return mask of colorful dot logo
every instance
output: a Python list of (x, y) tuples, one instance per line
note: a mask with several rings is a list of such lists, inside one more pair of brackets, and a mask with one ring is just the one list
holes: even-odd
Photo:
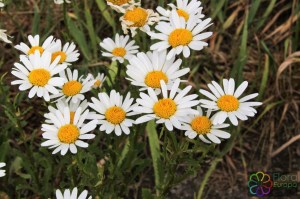
[(262, 197), (269, 194), (273, 185), (273, 181), (271, 179), (270, 175), (266, 174), (263, 172), (258, 172), (251, 175), (250, 175), (248, 183), (249, 191), (252, 195), (256, 195), (257, 196)]

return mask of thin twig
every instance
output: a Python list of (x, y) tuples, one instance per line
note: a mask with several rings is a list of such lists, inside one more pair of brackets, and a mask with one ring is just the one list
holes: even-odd
[(298, 140), (300, 140), (300, 134), (296, 135), (298, 136), (295, 136), (292, 138), (287, 142), (280, 147), (271, 154), (272, 159), (274, 157), (290, 145), (294, 142)]

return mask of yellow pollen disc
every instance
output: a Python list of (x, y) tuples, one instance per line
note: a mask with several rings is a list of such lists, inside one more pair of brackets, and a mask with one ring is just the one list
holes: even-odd
[(217, 102), (218, 107), (223, 111), (228, 112), (230, 112), (238, 110), (239, 106), (239, 102), (237, 98), (231, 95), (225, 95), (221, 97), (220, 97)]
[(168, 83), (168, 78), (164, 72), (160, 71), (151, 71), (153, 72), (149, 72), (146, 76), (144, 82), (145, 80), (145, 84), (149, 87), (154, 88), (159, 88), (161, 87), (160, 82), (160, 80), (162, 80), (166, 83)]
[(60, 57), (59, 63), (63, 63), (66, 59), (67, 56), (65, 52), (59, 51), (58, 52), (54, 52), (52, 55), (51, 62), (53, 62), (59, 55)]
[(120, 47), (121, 48), (115, 48), (112, 52), (112, 53), (114, 56), (123, 57), (126, 55), (126, 50), (124, 48)]
[(170, 33), (169, 38), (168, 40), (170, 45), (174, 48), (181, 45), (185, 46), (189, 44), (192, 41), (193, 37), (192, 32), (186, 29), (178, 28), (180, 29), (175, 29), (174, 31)]
[(105, 114), (106, 120), (115, 125), (119, 124), (123, 122), (126, 116), (126, 113), (122, 108), (115, 106), (113, 107), (112, 107), (106, 110)]
[(83, 87), (81, 83), (77, 81), (73, 80), (74, 81), (70, 81), (64, 84), (62, 90), (63, 93), (68, 96), (73, 96), (77, 94), (81, 91), (82, 87)]
[(75, 112), (72, 112), (71, 110), (70, 115), (70, 124), (73, 124), (74, 120)]
[(68, 144), (75, 143), (75, 142), (78, 138), (80, 134), (79, 130), (75, 125), (71, 124), (69, 124), (62, 126), (58, 131), (58, 137), (61, 142), (64, 143)]
[(44, 49), (42, 47), (38, 46), (34, 46), (26, 53), (29, 55), (34, 54), (37, 49), (40, 53), (41, 55), (44, 51)]
[(146, 24), (148, 16), (148, 14), (146, 10), (142, 8), (138, 7), (139, 8), (135, 8), (132, 10), (128, 10), (124, 15), (124, 19), (133, 23), (130, 27), (142, 27)]
[(107, 1), (112, 3), (112, 4), (120, 6), (129, 2), (131, 0), (107, 0)]
[(51, 76), (50, 72), (44, 69), (35, 69), (33, 70), (29, 73), (28, 78), (31, 84), (35, 86), (39, 86), (43, 87), (47, 84), (51, 77)]
[(212, 124), (209, 118), (205, 116), (199, 116), (197, 117), (196, 117), (192, 120), (191, 125), (192, 129), (199, 134), (206, 134), (210, 132)]
[(178, 9), (177, 11), (178, 15), (184, 18), (186, 22), (187, 20), (188, 22), (189, 16), (189, 14), (185, 11), (181, 9)]
[(101, 85), (101, 81), (100, 80), (96, 80), (94, 84), (94, 86), (99, 87)]
[(169, 98), (164, 98), (166, 99), (161, 99), (157, 102), (154, 104), (153, 109), (154, 113), (159, 117), (161, 118), (168, 119), (173, 115), (174, 115), (177, 109), (177, 105), (176, 104), (173, 100)]

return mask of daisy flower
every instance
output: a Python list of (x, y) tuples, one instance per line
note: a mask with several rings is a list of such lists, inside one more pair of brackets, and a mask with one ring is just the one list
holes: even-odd
[(148, 87), (148, 95), (144, 93), (140, 93), (140, 98), (136, 100), (140, 106), (132, 108), (136, 113), (145, 114), (136, 120), (136, 124), (147, 122), (154, 119), (157, 119), (156, 123), (164, 123), (166, 127), (169, 131), (173, 131), (173, 126), (178, 129), (182, 129), (182, 123), (184, 120), (184, 116), (191, 114), (197, 114), (197, 111), (191, 108), (199, 104), (199, 100), (194, 100), (199, 96), (195, 94), (191, 95), (186, 94), (192, 89), (191, 85), (180, 91), (179, 90), (180, 79), (176, 79), (174, 83), (169, 94), (165, 82), (161, 79), (161, 88), (163, 96), (160, 98), (156, 95), (154, 89)]
[(100, 43), (100, 45), (103, 49), (107, 51), (108, 52), (102, 52), (102, 55), (106, 57), (111, 57), (113, 61), (117, 60), (121, 63), (125, 62), (124, 61), (124, 59), (129, 60), (132, 56), (138, 52), (138, 50), (136, 49), (140, 48), (136, 45), (134, 40), (130, 41), (129, 40), (129, 36), (122, 36), (124, 35), (119, 36), (119, 34), (116, 34), (115, 39), (115, 41), (110, 38), (107, 38), (103, 40), (104, 41)]
[(62, 48), (62, 44), (60, 39), (56, 40), (55, 44), (51, 49), (50, 47), (49, 51), (52, 52), (52, 61), (56, 59), (59, 55), (60, 57), (59, 63), (71, 64), (73, 62), (77, 61), (80, 54), (79, 55), (78, 50), (75, 50), (76, 46), (73, 42), (71, 43), (66, 43)]
[[(175, 5), (171, 3), (167, 5), (173, 10), (177, 10), (176, 11), (180, 17), (183, 17), (187, 22), (191, 15), (196, 15), (199, 23), (203, 17), (204, 19), (204, 14), (203, 16), (202, 12), (203, 7), (201, 7), (201, 2), (197, 0), (191, 0), (190, 2), (187, 0), (177, 0)], [(171, 10), (167, 10), (159, 6), (158, 6), (156, 10), (161, 15), (160, 20), (163, 21), (169, 21), (170, 16), (171, 14)]]
[(2, 0), (0, 0), (0, 8), (5, 6), (5, 5)]
[[(0, 177), (2, 177), (6, 175), (5, 171), (6, 172), (7, 171), (0, 169)], [(7, 163), (1, 163), (0, 161), (0, 168), (1, 168), (7, 165), (5, 164)]]
[(136, 2), (136, 0), (107, 0), (107, 6), (108, 4), (111, 8), (120, 13), (124, 13), (128, 7), (130, 7), (132, 5), (139, 6), (141, 5), (140, 1)]
[(7, 30), (0, 29), (0, 40), (2, 40), (7, 43), (12, 43), (8, 38), (9, 36), (5, 33)]
[(84, 123), (89, 113), (89, 110), (87, 110), (82, 113), (82, 109), (80, 107), (76, 110), (74, 115), (73, 122), (71, 120), (70, 109), (66, 105), (62, 114), (58, 109), (55, 113), (50, 112), (47, 117), (51, 120), (51, 124), (42, 124), (42, 131), (45, 131), (42, 135), (44, 139), (48, 139), (40, 145), (44, 147), (49, 147), (50, 149), (55, 148), (55, 149), (51, 154), (55, 154), (59, 152), (64, 155), (70, 150), (72, 154), (77, 154), (77, 148), (76, 146), (84, 148), (88, 148), (88, 143), (81, 140), (85, 140), (92, 139), (96, 136), (93, 134), (88, 133), (95, 129), (97, 124), (97, 120), (93, 120), (86, 124)]
[(191, 139), (193, 139), (198, 136), (203, 142), (207, 143), (211, 143), (211, 142), (219, 144), (222, 141), (218, 138), (222, 138), (226, 139), (230, 138), (231, 135), (227, 132), (219, 129), (225, 128), (229, 126), (229, 124), (221, 124), (215, 125), (212, 123), (213, 117), (210, 117), (211, 114), (211, 110), (208, 110), (206, 115), (204, 115), (202, 110), (200, 106), (197, 107), (198, 113), (194, 115), (188, 115), (186, 118), (186, 123), (185, 123), (183, 128), (186, 130), (185, 135), (189, 137)]
[(155, 50), (161, 51), (166, 49), (171, 48), (170, 52), (168, 54), (167, 59), (171, 59), (174, 55), (178, 55), (182, 53), (186, 58), (190, 56), (190, 49), (198, 51), (203, 49), (203, 47), (209, 44), (201, 40), (206, 39), (212, 35), (212, 32), (200, 33), (211, 25), (210, 23), (211, 19), (209, 18), (197, 24), (196, 16), (194, 15), (189, 17), (187, 23), (184, 18), (180, 17), (177, 12), (173, 9), (170, 19), (170, 23), (164, 22), (159, 22), (155, 29), (161, 33), (148, 32), (152, 39), (162, 40), (157, 43), (153, 44), (150, 49)]
[(101, 88), (103, 84), (106, 79), (106, 77), (104, 73), (98, 73), (98, 74), (94, 79), (93, 75), (92, 78), (94, 81), (94, 83), (92, 87), (96, 89), (97, 88)]
[(15, 48), (23, 52), (24, 54), (29, 55), (33, 54), (37, 51), (41, 52), (39, 53), (42, 54), (43, 54), (44, 51), (48, 51), (54, 45), (55, 45), (54, 37), (53, 36), (49, 36), (43, 43), (40, 47), (40, 37), (39, 35), (35, 35), (34, 38), (31, 34), (30, 36), (29, 34), (28, 39), (30, 43), (31, 47), (22, 42), (18, 45), (15, 46)]
[(245, 81), (235, 90), (235, 82), (233, 78), (228, 79), (223, 79), (223, 90), (217, 82), (213, 81), (212, 80), (212, 84), (207, 84), (212, 93), (202, 89), (200, 89), (200, 93), (204, 95), (210, 99), (208, 100), (202, 99), (200, 100), (201, 106), (207, 108), (212, 109), (218, 111), (215, 115), (213, 122), (213, 124), (223, 124), (227, 117), (228, 117), (232, 124), (236, 126), (239, 124), (237, 118), (241, 120), (246, 120), (250, 117), (252, 117), (258, 112), (252, 106), (259, 106), (263, 103), (259, 102), (248, 102), (248, 100), (252, 99), (258, 96), (258, 93), (251, 94), (241, 98), (240, 97), (247, 87), (249, 82)]
[(130, 93), (127, 94), (123, 101), (123, 96), (114, 90), (112, 90), (109, 95), (105, 93), (98, 93), (98, 99), (94, 97), (90, 99), (94, 102), (88, 105), (98, 113), (91, 117), (91, 119), (96, 119), (100, 125), (100, 131), (104, 131), (108, 134), (114, 131), (117, 136), (120, 136), (123, 132), (128, 135), (130, 132), (129, 127), (131, 127), (134, 122), (133, 120), (127, 118), (127, 117), (135, 114), (132, 111), (133, 106), (132, 104), (134, 100), (133, 98), (130, 98)]
[(43, 97), (46, 101), (50, 101), (49, 92), (53, 94), (57, 94), (60, 92), (54, 87), (59, 87), (63, 85), (65, 81), (62, 77), (52, 77), (55, 75), (64, 70), (68, 66), (64, 64), (58, 64), (59, 60), (59, 57), (51, 63), (51, 53), (45, 51), (41, 56), (38, 50), (33, 54), (29, 55), (29, 57), (22, 55), (20, 57), (22, 64), (18, 63), (15, 63), (11, 73), (19, 79), (12, 82), (11, 85), (20, 85), (18, 89), (22, 91), (30, 89), (28, 97), (31, 98), (36, 95), (39, 97)]
[(131, 59), (129, 61), (130, 64), (127, 66), (127, 70), (126, 72), (129, 77), (128, 79), (132, 82), (133, 85), (141, 87), (140, 91), (147, 90), (147, 88), (151, 88), (155, 89), (155, 92), (159, 94), (161, 85), (160, 86), (160, 81), (162, 80), (167, 84), (167, 88), (171, 88), (173, 84), (176, 79), (181, 77), (188, 73), (190, 70), (189, 68), (185, 68), (180, 70), (180, 67), (182, 62), (181, 58), (175, 61), (175, 56), (169, 60), (166, 59), (167, 55), (166, 51), (159, 52), (157, 51), (152, 52), (148, 51), (147, 54), (143, 53), (139, 53)]
[(57, 190), (56, 191), (56, 199), (88, 199), (92, 199), (92, 196), (90, 196), (87, 198), (88, 194), (88, 192), (89, 191), (85, 190), (78, 196), (78, 190), (76, 186), (72, 191), (71, 193), (70, 189), (66, 189), (63, 194), (59, 189)]
[(78, 100), (84, 100), (84, 98), (85, 98), (83, 94), (91, 90), (91, 88), (94, 83), (95, 82), (91, 79), (91, 75), (87, 75), (89, 76), (81, 82), (82, 78), (82, 76), (78, 78), (78, 70), (74, 70), (72, 74), (71, 69), (67, 68), (67, 76), (63, 70), (60, 74), (60, 75), (65, 81), (65, 82), (59, 91), (59, 93), (55, 95), (52, 95), (51, 98), (67, 99), (66, 100), (67, 102), (71, 100), (73, 103), (77, 103)]
[(136, 33), (137, 28), (145, 32), (150, 31), (150, 26), (159, 21), (159, 15), (152, 10), (150, 9), (145, 9), (141, 7), (131, 6), (123, 12), (124, 14), (120, 19), (122, 27), (123, 30), (125, 34), (128, 34), (128, 30), (130, 30), (133, 37), (134, 36), (135, 36), (137, 32)]

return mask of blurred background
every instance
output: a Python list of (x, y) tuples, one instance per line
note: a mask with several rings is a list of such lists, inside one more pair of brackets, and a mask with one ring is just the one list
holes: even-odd
[[(120, 15), (105, 5), (105, 0), (72, 0), (71, 4), (57, 5), (51, 0), (4, 0), (6, 6), (0, 11), (0, 29), (6, 29), (13, 44), (0, 43), (0, 162), (6, 162), (7, 176), (0, 179), (0, 198), (53, 198), (55, 189), (71, 188), (77, 186), (80, 190), (88, 189), (92, 195), (102, 198), (140, 198), (144, 199), (157, 198), (187, 199), (194, 198), (248, 198), (248, 186), (249, 172), (264, 171), (274, 171), (290, 173), (297, 173), (300, 180), (300, 122), (299, 118), (300, 90), (300, 0), (202, 0), (204, 14), (213, 19), (214, 25), (208, 28), (215, 33), (209, 41), (209, 47), (195, 53), (188, 59), (184, 59), (183, 65), (192, 68), (188, 79), (195, 92), (213, 80), (219, 82), (223, 78), (233, 77), (238, 82), (245, 80), (249, 81), (248, 94), (259, 92), (258, 100), (263, 102), (255, 118), (240, 123), (238, 127), (230, 129), (232, 136), (229, 140), (223, 141), (221, 145), (207, 145), (197, 140), (190, 140), (181, 132), (159, 134), (161, 127), (157, 128), (160, 140), (161, 178), (158, 186), (153, 170), (153, 165), (145, 125), (135, 129), (130, 136), (112, 137), (96, 130), (97, 137), (92, 142), (88, 150), (82, 150), (75, 156), (67, 155), (63, 157), (51, 155), (51, 150), (39, 147), (42, 140), (40, 127), (44, 120), (43, 115), (47, 110), (47, 105), (40, 99), (29, 100), (26, 92), (20, 92), (16, 86), (11, 86), (10, 82), (14, 79), (10, 72), (14, 63), (19, 61), (19, 52), (12, 47), (21, 42), (29, 43), (26, 36), (39, 34), (43, 40), (52, 34), (65, 42), (74, 41), (81, 53), (80, 60), (71, 67), (78, 69), (82, 74), (103, 72), (109, 76), (103, 90), (108, 91), (113, 88), (125, 93), (132, 88), (124, 77), (125, 66), (112, 63), (100, 55), (99, 41), (107, 37), (113, 37), (115, 33), (122, 33), (119, 19)], [(147, 34), (139, 33), (135, 38), (141, 50), (148, 51), (150, 44)], [(159, 5), (165, 7), (173, 1), (160, 0), (154, 1), (146, 0), (141, 2), (144, 8), (154, 9)], [(288, 198), (300, 198), (299, 194)]]

